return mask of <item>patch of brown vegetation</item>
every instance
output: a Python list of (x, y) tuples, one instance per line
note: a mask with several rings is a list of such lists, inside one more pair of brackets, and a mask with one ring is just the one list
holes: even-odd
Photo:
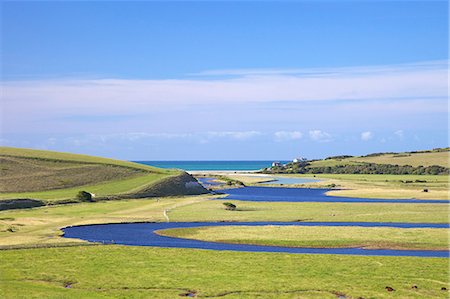
[(106, 164), (84, 163), (73, 161), (66, 161), (46, 159), (33, 159), (24, 157), (4, 156), (0, 156), (0, 192), (25, 192), (44, 191), (67, 188), (99, 183), (114, 180), (124, 179), (142, 175), (149, 172), (144, 170)]

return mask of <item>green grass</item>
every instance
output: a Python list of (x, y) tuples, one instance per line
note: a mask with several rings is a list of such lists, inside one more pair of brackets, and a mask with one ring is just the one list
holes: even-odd
[[(442, 287), (449, 288), (448, 277), (448, 259), (438, 258), (338, 256), (336, 255), (301, 255), (277, 253), (254, 253), (200, 250), (113, 246), (85, 246), (78, 247), (14, 250), (0, 251), (1, 290), (0, 297), (7, 299), (15, 298), (178, 298), (189, 291), (196, 292), (198, 298), (335, 298), (341, 295), (351, 298), (448, 298), (448, 291), (441, 291)], [(395, 292), (387, 292), (385, 286), (393, 287)], [(417, 285), (418, 289), (413, 289), (412, 285)]]
[(105, 164), (121, 166), (134, 168), (151, 171), (164, 173), (168, 171), (168, 170), (158, 168), (150, 166), (132, 162), (119, 160), (100, 157), (85, 155), (76, 154), (43, 150), (28, 149), (22, 148), (4, 147), (0, 147), (0, 156), (14, 156), (25, 157), (34, 159), (70, 161), (76, 162), (89, 163)]
[[(165, 221), (163, 214), (163, 210), (168, 210), (206, 200), (208, 196), (177, 197), (127, 200), (113, 201), (104, 201), (92, 203), (84, 203), (50, 206), (32, 209), (14, 210), (9, 210), (0, 212), (0, 248), (13, 246), (18, 247), (51, 246), (69, 244), (75, 242), (80, 244), (81, 240), (62, 238), (60, 237), (61, 233), (60, 228), (73, 225), (104, 223), (137, 222), (148, 221)], [(7, 230), (12, 228), (13, 232)]]
[[(305, 184), (305, 186), (312, 187), (326, 187), (331, 184), (335, 184), (337, 188), (343, 190), (336, 190), (328, 193), (328, 195), (350, 197), (377, 198), (384, 198), (399, 199), (403, 198), (428, 199), (449, 199), (449, 175), (392, 175), (374, 174), (370, 175), (362, 174), (317, 174), (313, 175), (309, 174), (302, 175), (292, 174), (282, 176), (295, 177), (300, 177), (324, 179), (322, 182), (316, 183)], [(429, 192), (422, 192), (425, 188)]]
[[(343, 294), (348, 298), (448, 298), (448, 291), (441, 291), (442, 286), (450, 289), (448, 259), (438, 258), (346, 256), (332, 255), (301, 255), (278, 253), (254, 253), (124, 246), (90, 245), (82, 240), (61, 238), (60, 228), (72, 225), (148, 221), (165, 221), (163, 213), (166, 209), (171, 221), (369, 221), (448, 223), (448, 205), (416, 204), (314, 203), (275, 203), (231, 201), (238, 206), (238, 211), (226, 211), (221, 203), (225, 200), (208, 200), (210, 195), (201, 196), (140, 199), (48, 206), (32, 209), (0, 211), (0, 294), (0, 298), (176, 298), (190, 291), (195, 291), (198, 298), (335, 298)], [(55, 163), (69, 168), (79, 163), (91, 163), (135, 168), (151, 172), (144, 175), (123, 180), (84, 185), (84, 189), (98, 196), (132, 192), (177, 172), (156, 169), (131, 162), (53, 152), (6, 148), (0, 148), (0, 156), (21, 156), (40, 163)], [(404, 195), (403, 190), (414, 196), (423, 185), (414, 186), (399, 182), (404, 178), (381, 176), (328, 177), (325, 183), (336, 182), (363, 194), (367, 189), (369, 196), (388, 194), (395, 196)], [(74, 196), (81, 188), (71, 188), (35, 193), (2, 194), (1, 199), (9, 196), (42, 198), (51, 201)], [(395, 236), (399, 243), (419, 239), (419, 243), (440, 246), (444, 243), (438, 229), (428, 232), (415, 232), (409, 236)], [(430, 197), (447, 191), (447, 177), (440, 177), (434, 182), (427, 182), (430, 187)], [(332, 242), (346, 242), (344, 234), (349, 234), (359, 242), (364, 239), (364, 233), (346, 230), (325, 234), (335, 236)], [(274, 239), (271, 231), (266, 231), (269, 242), (290, 242), (288, 231)], [(393, 287), (395, 292), (387, 292), (385, 286)], [(373, 239), (386, 233), (370, 234)], [(374, 194), (377, 189), (385, 193)]]
[(166, 236), (217, 242), (244, 244), (250, 244), (274, 246), (297, 247), (338, 248), (394, 249), (429, 250), (449, 250), (448, 238), (449, 234), (449, 229), (401, 228), (379, 228), (324, 226), (311, 227), (291, 226), (269, 226), (235, 226), (183, 228), (161, 230), (157, 233)]
[[(85, 224), (151, 221), (165, 221), (162, 211), (167, 210), (171, 221), (320, 221), (333, 222), (338, 221), (361, 222), (409, 222), (448, 223), (448, 205), (424, 204), (380, 204), (348, 203), (282, 203), (231, 201), (238, 206), (238, 211), (231, 211), (225, 210), (221, 200), (209, 200), (209, 195), (203, 196), (177, 197), (154, 199), (141, 199), (60, 205), (29, 209), (4, 211), (0, 212), (0, 247), (17, 246), (22, 247), (65, 244), (79, 241), (59, 237), (61, 233), (60, 228), (67, 226)], [(15, 232), (9, 232), (9, 227)]]
[(0, 181), (3, 191), (14, 191), (12, 192), (0, 192), (0, 199), (30, 198), (44, 200), (50, 202), (55, 202), (68, 199), (74, 199), (79, 190), (84, 190), (93, 193), (98, 197), (113, 195), (132, 193), (145, 188), (164, 178), (175, 175), (180, 171), (160, 169), (136, 163), (90, 156), (37, 150), (0, 147), (0, 158), (2, 158), (2, 177)]
[(364, 162), (382, 164), (405, 165), (410, 165), (414, 167), (421, 166), (427, 167), (428, 166), (437, 165), (445, 167), (449, 167), (449, 151), (445, 151), (443, 152), (419, 153), (411, 153), (389, 154), (379, 156), (367, 157), (350, 158), (347, 160), (354, 162)]
[[(190, 290), (198, 291), (198, 297), (227, 298), (336, 298), (337, 294), (345, 294), (354, 298), (446, 298), (448, 293), (440, 290), (441, 286), (449, 288), (448, 277), (448, 259), (430, 258), (337, 256), (333, 255), (303, 255), (264, 253), (255, 253), (121, 246), (80, 246), (88, 243), (75, 239), (61, 238), (59, 229), (66, 226), (84, 224), (153, 221), (165, 221), (163, 211), (168, 210), (171, 221), (237, 220), (244, 221), (272, 220), (287, 221), (299, 220), (314, 221), (393, 221), (416, 222), (447, 222), (447, 213), (442, 205), (410, 204), (286, 203), (235, 202), (240, 211), (225, 211), (221, 200), (208, 200), (209, 196), (201, 196), (113, 201), (52, 206), (22, 210), (0, 211), (0, 248), (31, 248), (0, 250), (0, 298), (176, 298)], [(397, 290), (389, 294), (385, 289), (387, 285)], [(68, 246), (72, 247), (34, 248), (44, 246)], [(413, 284), (418, 285), (419, 289), (410, 289)], [(71, 283), (70, 290), (64, 287)], [(7, 228), (15, 228), (11, 233)]]
[(0, 192), (22, 192), (43, 191), (55, 189), (63, 189), (104, 182), (115, 180), (121, 180), (152, 173), (141, 169), (103, 164), (99, 164), (75, 162), (67, 162), (55, 160), (42, 160), (20, 157), (0, 156), (0, 162), (1, 166), (0, 173)]
[[(203, 201), (193, 205), (188, 205), (175, 209), (168, 214), (173, 221), (304, 221), (351, 222), (407, 222), (418, 223), (422, 222), (431, 223), (448, 223), (448, 205), (442, 204), (412, 204), (356, 203), (300, 203), (278, 202), (256, 202), (229, 200), (226, 199), (222, 200), (213, 200)], [(231, 202), (237, 206), (238, 211), (229, 211), (225, 209), (222, 203), (226, 201)]]
[(128, 179), (123, 179), (110, 181), (98, 184), (81, 186), (71, 188), (51, 190), (50, 191), (34, 192), (6, 193), (0, 193), (0, 199), (23, 198), (43, 199), (44, 200), (56, 202), (60, 200), (76, 198), (75, 197), (79, 190), (84, 190), (96, 194), (97, 197), (130, 193), (144, 188), (168, 176), (167, 174), (155, 173), (150, 173), (148, 174)]
[(341, 159), (335, 159), (319, 160), (311, 162), (311, 167), (324, 167), (329, 166), (331, 167), (341, 165), (354, 165), (362, 163), (388, 164), (397, 165), (409, 165), (415, 167), (422, 166), (426, 167), (434, 165), (449, 167), (449, 150), (445, 151), (438, 151), (418, 153), (407, 153), (385, 154), (374, 156), (369, 156), (353, 157)]

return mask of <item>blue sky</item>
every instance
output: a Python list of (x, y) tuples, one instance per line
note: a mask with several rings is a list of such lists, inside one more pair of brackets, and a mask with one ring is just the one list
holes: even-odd
[(58, 150), (130, 159), (165, 160), (214, 159), (288, 159), (298, 156), (314, 158), (338, 154), (362, 154), (381, 151), (401, 151), (447, 146), (448, 6), (447, 1), (334, 1), (221, 2), (216, 1), (192, 2), (83, 2), (2, 2), (2, 117), (2, 145)]

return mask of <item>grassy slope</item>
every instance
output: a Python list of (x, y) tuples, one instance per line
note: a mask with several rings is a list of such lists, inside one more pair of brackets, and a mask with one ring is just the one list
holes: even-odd
[(445, 152), (420, 153), (416, 153), (392, 154), (388, 154), (379, 156), (371, 157), (361, 157), (348, 160), (352, 161), (359, 162), (364, 162), (382, 164), (405, 165), (410, 165), (416, 167), (421, 165), (425, 167), (435, 165), (437, 165), (445, 167), (449, 167), (449, 151)]
[(51, 151), (20, 148), (4, 147), (0, 147), (0, 155), (13, 156), (19, 156), (31, 158), (38, 158), (55, 160), (66, 160), (80, 162), (93, 163), (97, 163), (115, 165), (153, 171), (154, 172), (165, 172), (166, 170), (161, 169), (137, 163), (94, 156), (60, 152)]
[(389, 154), (385, 154), (377, 156), (367, 157), (354, 157), (342, 159), (333, 159), (321, 160), (315, 161), (311, 163), (311, 167), (317, 167), (330, 166), (356, 164), (363, 162), (370, 163), (382, 164), (403, 165), (410, 165), (416, 167), (421, 165), (426, 167), (427, 166), (437, 165), (445, 167), (449, 167), (449, 151), (441, 151), (443, 152), (435, 151), (437, 152), (421, 153), (409, 153)]
[(23, 192), (44, 191), (69, 188), (114, 180), (125, 179), (144, 175), (149, 173), (149, 171), (128, 167), (116, 166), (112, 165), (62, 161), (54, 160), (48, 160), (20, 157), (0, 156), (0, 192)]
[(285, 226), (244, 227), (240, 226), (228, 226), (226, 227), (209, 227), (187, 228), (160, 230), (158, 233), (165, 236), (177, 237), (200, 240), (219, 242), (243, 244), (251, 244), (275, 246), (298, 247), (341, 248), (363, 248), (376, 249), (449, 250), (448, 237), (449, 229), (425, 229), (374, 228), (352, 227), (307, 227)]
[(168, 176), (177, 174), (177, 171), (160, 169), (136, 163), (97, 157), (65, 153), (46, 151), (0, 147), (0, 155), (9, 156), (17, 156), (36, 159), (47, 159), (65, 161), (74, 161), (82, 163), (93, 163), (118, 166), (146, 171), (140, 175), (129, 178), (97, 183), (91, 183), (83, 186), (45, 191), (35, 192), (26, 192), (0, 193), (0, 199), (25, 198), (41, 199), (51, 201), (73, 198), (79, 190), (85, 190), (94, 193), (98, 196), (127, 193), (136, 191), (154, 183), (159, 180)]
[[(274, 298), (280, 299), (295, 298), (336, 298), (339, 293), (349, 298), (448, 298), (448, 291), (441, 291), (442, 287), (449, 288), (448, 277), (448, 259), (436, 258), (341, 256), (331, 255), (304, 255), (216, 251), (115, 246), (86, 246), (62, 248), (14, 250), (0, 251), (1, 290), (0, 297), (7, 299), (14, 298), (176, 298), (190, 291), (197, 291), (197, 298)], [(387, 292), (385, 286), (393, 287), (395, 292)], [(411, 285), (417, 285), (418, 289), (412, 289)]]

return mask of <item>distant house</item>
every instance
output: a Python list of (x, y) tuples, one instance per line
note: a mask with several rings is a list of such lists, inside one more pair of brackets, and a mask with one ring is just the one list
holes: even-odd
[(279, 167), (283, 165), (279, 162), (273, 162), (272, 165), (272, 167)]
[(308, 160), (305, 158), (299, 157), (301, 158), (297, 158), (293, 159), (293, 163), (297, 163)]

